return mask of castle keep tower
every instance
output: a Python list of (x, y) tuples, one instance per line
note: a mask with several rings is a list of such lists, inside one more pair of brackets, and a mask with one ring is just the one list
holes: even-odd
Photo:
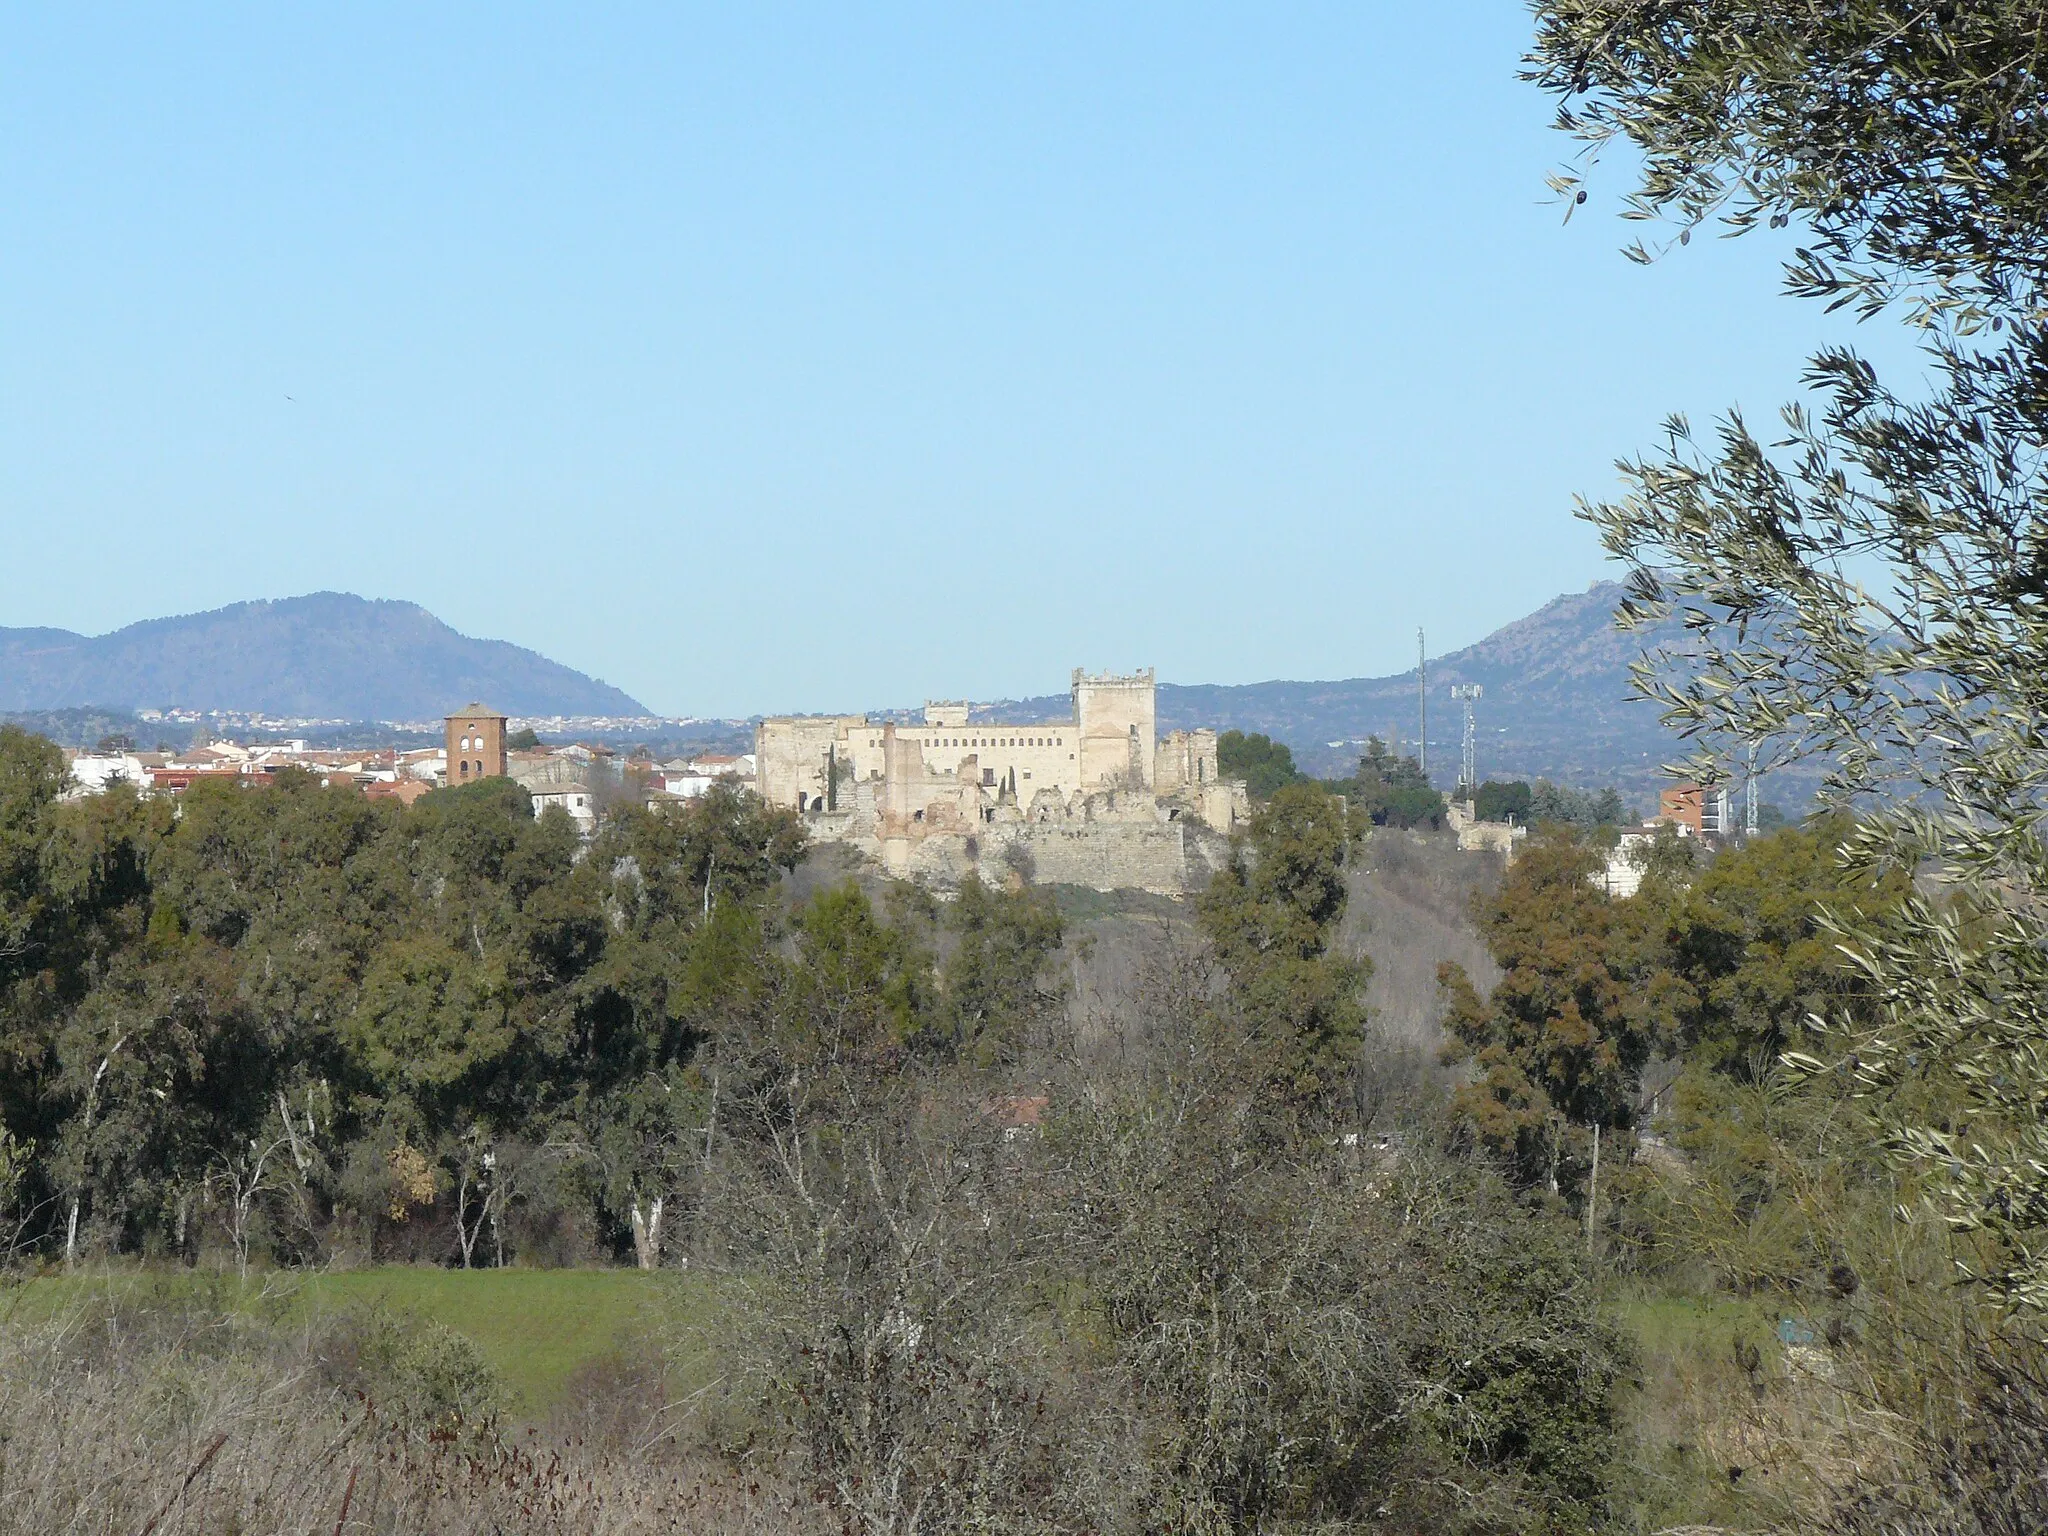
[(447, 784), (457, 786), (489, 777), (505, 776), (507, 772), (506, 729), (507, 717), (478, 702), (473, 702), (461, 710), (446, 717)]
[(1155, 786), (1156, 708), (1155, 673), (1150, 667), (1129, 675), (1110, 674), (1090, 675), (1077, 668), (1072, 675), (1072, 690), (1080, 756), (1080, 781), (1083, 788), (1121, 787), (1150, 790)]

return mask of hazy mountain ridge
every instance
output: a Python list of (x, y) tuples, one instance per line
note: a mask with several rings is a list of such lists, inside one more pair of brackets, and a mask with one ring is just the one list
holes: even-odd
[(650, 711), (622, 691), (511, 642), (465, 637), (416, 604), (325, 592), (287, 599), (238, 603), (209, 612), (147, 620), (95, 638), (49, 628), (0, 629), (0, 711), (52, 710), (84, 707), (237, 710), (297, 718), (375, 721), (432, 719), (475, 698), (516, 714), (644, 716)]
[[(0, 629), (0, 711), (130, 710), (141, 707), (259, 711), (284, 717), (357, 721), (431, 720), (474, 697), (517, 715), (647, 716), (648, 710), (621, 691), (511, 643), (462, 636), (417, 604), (321, 593), (138, 623), (94, 639), (55, 629)], [(1450, 687), (1477, 682), (1478, 764), (1482, 778), (1544, 777), (1589, 788), (1615, 784), (1646, 809), (1664, 763), (1682, 754), (1681, 744), (1629, 690), (1628, 665), (1647, 648), (1680, 640), (1678, 626), (1630, 635), (1613, 627), (1620, 586), (1606, 581), (1557, 598), (1467, 647), (1429, 660), (1429, 756), (1433, 779), (1447, 788), (1457, 779), (1463, 715)], [(1207, 727), (1263, 732), (1290, 745), (1304, 768), (1323, 775), (1348, 774), (1367, 735), (1377, 735), (1404, 753), (1414, 751), (1417, 720), (1415, 671), (1388, 676), (1328, 681), (1277, 680), (1239, 685), (1161, 683), (1158, 696), (1160, 729)], [(1065, 717), (1071, 708), (1067, 694), (987, 705), (977, 715), (1002, 722)], [(1786, 774), (1765, 796), (1800, 805), (1812, 788), (1810, 770)]]

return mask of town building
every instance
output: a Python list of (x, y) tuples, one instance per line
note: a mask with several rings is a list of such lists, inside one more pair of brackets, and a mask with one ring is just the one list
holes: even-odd
[(561, 808), (576, 824), (580, 834), (587, 837), (594, 833), (597, 815), (595, 798), (588, 786), (578, 783), (551, 783), (530, 791), (534, 818), (539, 819), (551, 808)]
[(63, 796), (67, 799), (102, 793), (117, 783), (127, 783), (139, 791), (150, 788), (149, 768), (139, 756), (131, 752), (106, 753), (100, 752), (67, 753), (70, 779)]
[(1660, 816), (1645, 822), (1639, 830), (1622, 832), (1607, 853), (1603, 867), (1589, 874), (1589, 880), (1612, 898), (1623, 899), (1633, 896), (1640, 890), (1659, 836), (1675, 834), (1680, 838), (1692, 838), (1698, 835), (1687, 821)]
[(1660, 790), (1657, 820), (1677, 824), (1692, 835), (1716, 840), (1732, 835), (1734, 827), (1731, 817), (1730, 797), (1725, 786), (1703, 786), (1695, 782), (1685, 781)]
[(445, 782), (450, 785), (460, 785), (491, 777), (507, 776), (507, 717), (477, 701), (445, 718), (447, 775)]

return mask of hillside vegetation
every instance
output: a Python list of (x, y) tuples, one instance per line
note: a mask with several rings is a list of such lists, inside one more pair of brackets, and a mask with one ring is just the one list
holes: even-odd
[[(615, 806), (590, 847), (506, 782), (436, 793), (409, 810), (289, 777), (261, 793), (201, 786), (172, 814), (123, 790), (65, 803), (48, 746), (0, 732), (6, 1206), (19, 1267), (4, 1373), (15, 1451), (54, 1471), (12, 1507), (28, 1531), (89, 1507), (115, 1525), (166, 1499), (208, 1528), (277, 1508), (304, 1522), (377, 1465), (372, 1530), (503, 1519), (521, 1488), (520, 1529), (664, 1529), (702, 1517), (772, 1528), (1567, 1531), (1707, 1519), (1750, 1530), (1850, 1507), (1869, 1482), (1952, 1474), (1954, 1436), (1979, 1433), (1973, 1350), (2023, 1365), (1994, 1313), (1943, 1279), (1967, 1245), (1890, 1213), (1912, 1193), (1883, 1155), (1875, 1112), (1834, 1082), (1790, 1079), (1770, 1063), (1809, 1048), (1805, 1017), (1869, 1004), (1822, 935), (1826, 911), (1896, 911), (1901, 886), (1862, 887), (1836, 861), (1847, 823), (1788, 830), (1698, 869), (1667, 843), (1638, 897), (1612, 903), (1588, 881), (1599, 833), (1555, 828), (1508, 871), (1433, 834), (1369, 825), (1312, 782), (1277, 788), (1211, 887), (1191, 903), (966, 885), (950, 903), (806, 853), (798, 823), (729, 788), (669, 813)], [(1882, 1441), (1813, 1440), (1823, 1420)], [(1939, 1413), (1915, 1391), (1948, 1371)]]

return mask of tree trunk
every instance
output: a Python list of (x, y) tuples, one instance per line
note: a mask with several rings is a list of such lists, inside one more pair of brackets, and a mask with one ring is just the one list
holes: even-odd
[(1595, 1235), (1595, 1212), (1597, 1203), (1601, 1145), (1601, 1127), (1597, 1122), (1593, 1129), (1593, 1141), (1592, 1164), (1586, 1215), (1586, 1244), (1589, 1257), (1593, 1254)]
[(468, 1219), (470, 1183), (466, 1167), (459, 1176), (457, 1202), (454, 1214), (461, 1257), (461, 1267), (466, 1271), (472, 1267), (472, 1253), (481, 1225), (481, 1219), (473, 1229)]
[(230, 1207), (233, 1226), (231, 1237), (236, 1256), (238, 1277), (246, 1282), (248, 1271), (248, 1235), (251, 1207), (255, 1192), (253, 1183), (247, 1192), (236, 1191)]
[(630, 1208), (630, 1217), (637, 1263), (640, 1269), (650, 1271), (658, 1267), (660, 1234), (664, 1200), (658, 1196), (650, 1201), (644, 1214), (640, 1200), (635, 1196)]

